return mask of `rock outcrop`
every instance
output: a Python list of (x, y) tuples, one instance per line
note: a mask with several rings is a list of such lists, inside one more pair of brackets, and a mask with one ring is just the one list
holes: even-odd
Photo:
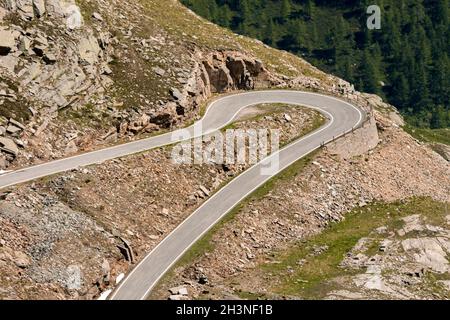
[[(198, 113), (200, 105), (209, 98), (212, 94), (229, 92), (235, 90), (249, 90), (257, 88), (266, 88), (280, 84), (283, 81), (270, 73), (259, 60), (239, 52), (233, 51), (217, 51), (205, 53), (199, 51), (193, 56), (194, 66), (189, 78), (183, 88), (179, 89), (175, 88), (171, 90), (171, 94), (176, 105), (174, 109), (173, 101), (167, 105), (166, 109), (173, 109), (176, 111), (172, 115), (191, 117), (195, 117)], [(157, 115), (157, 119), (155, 123), (161, 122), (161, 115)], [(167, 118), (167, 112), (164, 118)]]
[[(58, 117), (61, 110), (69, 106), (76, 109), (89, 103), (93, 96), (102, 95), (112, 82), (104, 71), (112, 52), (108, 45), (111, 35), (107, 33), (100, 33), (88, 27), (84, 27), (79, 8), (74, 1), (52, 0), (9, 0), (0, 4), (4, 13), (2, 17), (3, 24), (0, 28), (0, 61), (1, 79), (0, 88), (4, 87), (5, 94), (0, 94), (0, 124), (8, 121), (4, 118), (12, 117), (27, 124), (23, 128), (7, 130), (4, 134), (15, 136), (20, 130), (23, 139), (29, 139), (37, 133), (41, 134), (46, 129), (41, 126)], [(14, 157), (19, 154), (14, 152)]]

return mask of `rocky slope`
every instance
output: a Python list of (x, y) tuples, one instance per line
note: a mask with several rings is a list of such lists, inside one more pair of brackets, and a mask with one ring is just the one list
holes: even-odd
[[(269, 48), (257, 41), (232, 34), (199, 18), (174, 0), (107, 0), (0, 0), (0, 169), (11, 169), (153, 134), (188, 124), (201, 116), (206, 101), (217, 94), (238, 90), (278, 87), (320, 91), (339, 96), (374, 110), (371, 125), (346, 138), (360, 146), (356, 153), (349, 153), (348, 143), (336, 142), (312, 164), (305, 167), (306, 175), (265, 204), (270, 214), (262, 213), (255, 220), (240, 214), (236, 223), (255, 224), (254, 228), (261, 228), (261, 235), (245, 244), (246, 257), (242, 258), (242, 252), (220, 247), (213, 254), (210, 266), (204, 261), (206, 271), (219, 275), (215, 278), (226, 277), (254, 259), (264, 247), (274, 248), (306, 233), (310, 233), (332, 220), (340, 220), (352, 207), (379, 199), (388, 201), (418, 195), (429, 195), (448, 202), (448, 162), (400, 130), (401, 120), (393, 107), (383, 103), (378, 97), (355, 92), (352, 85), (318, 70), (295, 56)], [(0, 297), (15, 299), (39, 298), (90, 299), (114, 285), (116, 280), (223, 183), (244, 169), (212, 166), (174, 166), (167, 149), (159, 149), (44, 179), (0, 192)], [(312, 126), (312, 114), (289, 111), (291, 121), (279, 114), (237, 125), (261, 125), (284, 128), (286, 142)], [(291, 230), (273, 206), (284, 198), (282, 212), (288, 212), (302, 225)], [(214, 259), (221, 255), (232, 262), (225, 272)], [(228, 238), (230, 229), (226, 228), (219, 237)], [(251, 241), (264, 244), (253, 250)]]
[[(405, 233), (398, 235), (402, 220), (396, 223), (374, 241), (376, 230), (362, 237), (361, 244), (366, 238), (365, 249), (384, 242), (390, 244), (382, 258), (377, 250), (355, 257), (359, 253), (366, 252), (361, 248), (353, 250), (351, 245), (336, 258), (345, 266), (349, 263), (353, 264), (353, 273), (360, 272), (359, 276), (322, 280), (334, 281), (334, 286), (341, 289), (321, 293), (313, 298), (354, 299), (358, 298), (375, 299), (383, 298), (400, 299), (440, 299), (450, 296), (446, 280), (450, 278), (448, 238), (449, 227), (445, 223), (439, 224), (450, 212), (444, 208), (450, 201), (450, 167), (447, 161), (405, 133), (384, 113), (376, 112), (380, 141), (377, 147), (358, 156), (347, 157), (347, 149), (340, 155), (335, 155), (341, 145), (354, 142), (352, 136), (341, 140), (322, 151), (307, 165), (299, 168), (273, 185), (263, 194), (257, 193), (242, 205), (232, 219), (206, 238), (199, 251), (174, 269), (150, 297), (158, 299), (174, 298), (179, 299), (193, 298), (206, 299), (237, 298), (308, 298), (299, 290), (286, 292), (277, 289), (282, 282), (313, 281), (296, 276), (297, 269), (301, 270), (300, 258), (280, 265), (284, 267), (277, 275), (274, 270), (286, 251), (304, 247), (310, 238), (345, 220), (347, 212), (358, 209), (365, 210), (366, 206), (374, 202), (389, 203), (397, 201), (406, 201), (417, 196), (427, 196), (442, 204), (442, 213), (433, 209), (426, 213), (430, 222), (425, 222), (424, 208), (411, 206), (410, 212), (413, 225), (406, 220)], [(436, 290), (433, 296), (428, 277), (405, 275), (422, 269), (427, 270), (429, 276), (442, 279), (444, 287)], [(348, 231), (350, 244), (357, 241), (350, 235), (368, 222), (361, 219)], [(173, 295), (171, 288), (187, 288), (188, 296)], [(324, 265), (333, 264), (332, 258), (316, 265), (315, 269), (326, 270)], [(339, 246), (340, 242), (331, 242), (329, 246)], [(410, 280), (411, 287), (404, 283), (405, 278)], [(443, 270), (436, 270), (435, 266), (444, 266)], [(317, 256), (325, 250), (318, 249)], [(339, 235), (339, 230), (331, 238)]]
[[(200, 115), (202, 103), (214, 93), (286, 85), (294, 77), (296, 86), (306, 83), (319, 87), (318, 79), (327, 77), (302, 61), (284, 53), (269, 49), (254, 40), (241, 39), (199, 19), (175, 1), (123, 1), (25, 0), (1, 0), (0, 5), (0, 30), (1, 34), (0, 53), (0, 103), (1, 167), (20, 166), (65, 156), (101, 145), (131, 138), (142, 133), (152, 133), (161, 129), (184, 125)], [(280, 65), (281, 57), (286, 62), (294, 61), (292, 65)], [(180, 24), (175, 28), (166, 21), (174, 21)], [(270, 59), (280, 59), (274, 66)], [(217, 33), (225, 38), (218, 40)]]
[[(171, 148), (167, 147), (120, 159), (109, 161), (104, 164), (78, 170), (19, 187), (1, 194), (0, 209), (0, 240), (0, 274), (5, 275), (0, 281), (0, 299), (33, 299), (37, 297), (48, 299), (90, 299), (98, 297), (99, 293), (114, 286), (118, 276), (127, 271), (184, 219), (224, 183), (244, 170), (245, 166), (201, 165), (175, 165), (171, 158)], [(316, 126), (319, 115), (312, 111), (285, 106), (274, 110), (268, 105), (256, 111), (257, 116), (268, 118), (256, 121), (254, 116), (245, 115), (246, 120), (236, 123), (236, 127), (257, 128), (262, 124), (267, 128), (281, 129), (281, 142), (286, 143)], [(81, 282), (78, 287), (71, 288), (70, 283), (72, 267), (79, 272)]]

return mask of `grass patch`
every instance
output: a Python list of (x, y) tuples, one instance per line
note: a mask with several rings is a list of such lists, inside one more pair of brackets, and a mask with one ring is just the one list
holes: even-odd
[(5, 98), (0, 106), (0, 116), (4, 117), (7, 119), (12, 118), (19, 121), (24, 122), (28, 121), (32, 113), (29, 110), (29, 105), (25, 99), (18, 93), (18, 88), (16, 83), (11, 80), (4, 77), (0, 76), (0, 82), (5, 83), (8, 87), (14, 91), (14, 93), (17, 97), (17, 101), (11, 101)]
[[(375, 229), (382, 226), (386, 226), (388, 230), (393, 231), (403, 224), (401, 218), (410, 215), (420, 213), (427, 221), (437, 223), (444, 223), (445, 215), (448, 214), (446, 204), (434, 201), (430, 198), (413, 198), (405, 202), (383, 203), (374, 203), (366, 207), (356, 209), (347, 214), (344, 221), (332, 224), (320, 234), (314, 236), (302, 243), (297, 244), (287, 251), (275, 253), (272, 258), (278, 263), (267, 263), (260, 266), (263, 272), (280, 281), (272, 288), (277, 294), (297, 296), (307, 299), (320, 299), (337, 285), (329, 280), (336, 277), (346, 275), (353, 275), (355, 271), (342, 269), (339, 265), (345, 256), (361, 238), (366, 237)], [(314, 248), (323, 247), (329, 248), (318, 254), (313, 254)], [(375, 249), (375, 245), (370, 245), (368, 249), (372, 253)], [(298, 261), (304, 261), (300, 266)], [(379, 242), (374, 238), (375, 243)]]
[(266, 299), (266, 298), (265, 294), (260, 293), (256, 293), (245, 291), (238, 291), (240, 290), (234, 292), (240, 297), (238, 298), (240, 298), (244, 300), (255, 300)]
[(450, 129), (448, 128), (435, 129), (421, 128), (414, 127), (410, 125), (406, 125), (402, 128), (415, 138), (421, 141), (429, 143), (440, 143), (450, 145)]
[(83, 128), (87, 127), (92, 128), (99, 129), (103, 129), (112, 125), (114, 125), (114, 121), (105, 111), (98, 110), (93, 104), (89, 103), (77, 109), (68, 108), (59, 112), (58, 118), (65, 122), (69, 121), (73, 121), (78, 127)]

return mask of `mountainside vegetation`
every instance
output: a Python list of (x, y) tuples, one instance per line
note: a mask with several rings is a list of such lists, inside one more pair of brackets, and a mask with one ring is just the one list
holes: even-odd
[[(444, 128), (450, 126), (449, 98), (450, 94), (450, 64), (449, 57), (450, 47), (449, 4), (448, 0), (379, 0), (375, 1), (359, 0), (332, 1), (327, 0), (182, 0), (182, 2), (200, 15), (222, 26), (227, 27), (238, 33), (254, 37), (273, 47), (286, 50), (301, 56), (327, 72), (333, 73), (355, 84), (358, 90), (378, 94), (400, 109), (410, 124), (414, 126), (429, 128)], [(381, 29), (369, 30), (367, 26), (367, 8), (374, 3), (381, 8)]]

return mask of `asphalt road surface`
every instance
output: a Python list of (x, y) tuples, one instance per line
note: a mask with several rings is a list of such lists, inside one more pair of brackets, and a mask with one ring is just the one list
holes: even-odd
[[(191, 127), (153, 137), (119, 145), (10, 172), (0, 175), (0, 189), (54, 174), (89, 165), (101, 163), (108, 160), (183, 141), (215, 131), (228, 125), (244, 107), (265, 103), (283, 103), (306, 106), (317, 110), (324, 114), (328, 120), (324, 126), (283, 148), (252, 167), (237, 177), (210, 198), (174, 230), (136, 266), (109, 297), (111, 299), (145, 299), (158, 281), (192, 245), (235, 206), (272, 177), (295, 162), (336, 137), (340, 136), (361, 124), (365, 116), (364, 112), (352, 105), (339, 99), (319, 94), (296, 91), (275, 90), (271, 91), (257, 91), (231, 95), (215, 100), (208, 108), (203, 118)], [(269, 175), (267, 170), (275, 159), (279, 165), (275, 170), (271, 170)]]
[[(134, 268), (112, 293), (108, 298), (115, 300), (130, 300), (145, 299), (159, 280), (194, 243), (198, 240), (240, 202), (275, 175), (303, 157), (335, 138), (340, 136), (361, 124), (365, 117), (364, 112), (352, 105), (339, 99), (318, 94), (295, 91), (273, 90), (275, 91), (258, 91), (227, 96), (217, 100), (210, 105), (204, 117), (200, 122), (203, 128), (203, 133), (209, 133), (225, 126), (232, 121), (241, 110), (246, 107), (263, 103), (283, 103), (306, 106), (317, 110), (324, 114), (328, 120), (324, 126), (305, 136), (283, 148), (241, 174), (212, 196), (175, 229), (138, 264)], [(62, 161), (56, 166), (50, 163), (45, 167), (46, 173), (53, 170), (68, 169), (81, 165), (97, 162), (175, 142), (171, 138), (175, 137), (180, 141), (186, 138), (181, 131), (177, 131), (173, 134), (165, 135), (135, 142)], [(9, 183), (22, 179), (28, 179), (30, 172), (14, 179), (12, 175), (8, 180), (0, 184)], [(278, 168), (268, 175), (267, 170), (273, 160), (278, 160)], [(191, 135), (197, 136), (198, 132), (194, 132), (194, 127), (187, 128)], [(33, 177), (33, 169), (27, 169), (31, 171)]]

